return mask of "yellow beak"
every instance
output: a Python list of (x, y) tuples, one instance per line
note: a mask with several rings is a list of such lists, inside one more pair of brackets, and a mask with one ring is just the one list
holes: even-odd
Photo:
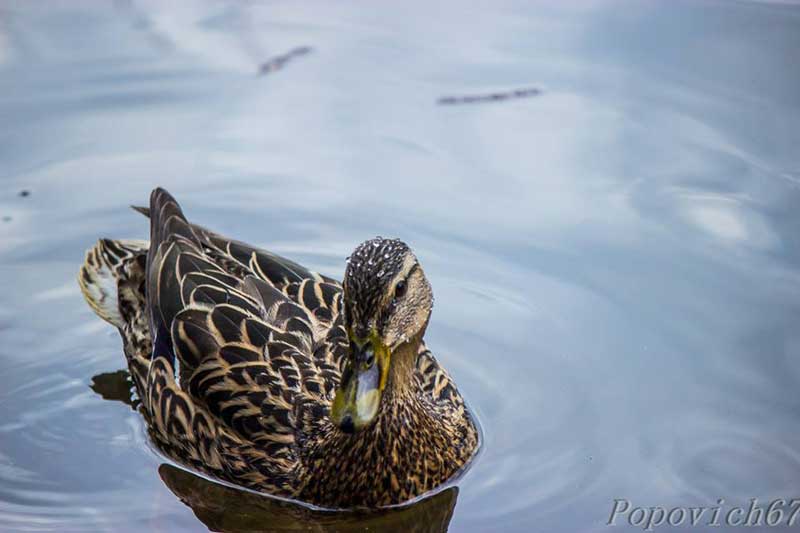
[(381, 341), (376, 332), (371, 331), (368, 340), (355, 339), (351, 336), (351, 353), (333, 402), (331, 413), (332, 421), (345, 433), (354, 433), (369, 425), (377, 415), (383, 390), (386, 385), (390, 360), (389, 350)]

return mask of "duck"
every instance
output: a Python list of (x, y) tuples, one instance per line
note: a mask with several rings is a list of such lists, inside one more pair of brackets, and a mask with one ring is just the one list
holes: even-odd
[(179, 464), (225, 482), (326, 509), (387, 507), (409, 502), (448, 483), (465, 471), (481, 446), (477, 422), (450, 376), (423, 340), (434, 302), (432, 288), (413, 250), (401, 240), (377, 237), (359, 244), (347, 260), (342, 281), (314, 272), (285, 257), (226, 237), (189, 222), (175, 198), (161, 187), (151, 192), (149, 207), (133, 207), (150, 219), (150, 241), (102, 238), (88, 251), (77, 278), (86, 301), (98, 316), (118, 328), (137, 403), (150, 439), (158, 451)]

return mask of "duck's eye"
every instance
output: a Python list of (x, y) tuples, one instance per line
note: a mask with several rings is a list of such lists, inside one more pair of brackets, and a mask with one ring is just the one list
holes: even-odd
[(405, 294), (407, 289), (407, 285), (405, 281), (401, 280), (396, 284), (394, 297), (397, 299), (402, 298)]

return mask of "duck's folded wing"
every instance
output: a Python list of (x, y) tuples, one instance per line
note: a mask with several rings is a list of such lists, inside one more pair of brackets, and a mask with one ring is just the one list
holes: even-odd
[[(290, 260), (273, 253), (242, 242), (230, 239), (188, 222), (174, 198), (163, 189), (155, 189), (151, 196), (150, 208), (134, 208), (151, 218), (151, 252), (148, 265), (150, 283), (154, 286), (158, 285), (157, 273), (167, 266), (177, 264), (177, 258), (183, 256), (182, 275), (194, 269), (204, 275), (214, 276), (229, 287), (238, 287), (248, 278), (259, 280), (277, 289), (306, 310), (310, 316), (311, 325), (315, 332), (323, 334), (335, 326), (341, 307), (341, 286), (338, 281), (308, 269)], [(165, 292), (163, 299), (157, 294), (152, 298), (155, 321), (152, 328), (156, 333), (161, 324), (168, 326), (175, 309), (169, 310), (175, 288), (171, 278), (171, 272), (167, 271), (159, 290)], [(266, 308), (270, 309), (271, 297), (267, 296)], [(202, 279), (199, 274), (194, 281), (202, 285)], [(193, 268), (186, 268), (192, 262), (196, 263)]]
[(289, 284), (309, 280), (339, 285), (336, 281), (304, 267), (288, 259), (267, 250), (261, 249), (240, 241), (229, 239), (198, 226), (194, 226), (211, 252), (222, 252), (223, 256), (229, 258), (254, 275), (280, 289)]
[(425, 393), (434, 406), (443, 406), (449, 408), (464, 409), (464, 402), (454, 382), (448, 373), (439, 363), (427, 347), (423, 344), (420, 348), (416, 366), (416, 377), (419, 381), (421, 390)]
[[(218, 234), (198, 225), (190, 223), (183, 216), (176, 201), (164, 189), (156, 189), (152, 194), (150, 208), (133, 207), (139, 212), (151, 218), (151, 229), (158, 223), (159, 226), (171, 216), (178, 214), (182, 222), (165, 231), (178, 229), (181, 234), (187, 236), (224, 268), (242, 277), (248, 274), (253, 275), (280, 289), (290, 284), (310, 280), (327, 283), (339, 287), (339, 282), (332, 278), (322, 275), (277, 254)], [(150, 235), (161, 236), (161, 232), (157, 230)]]
[[(229, 427), (247, 439), (268, 446), (272, 444), (287, 445), (293, 440), (296, 427), (294, 411), (298, 397), (313, 398), (322, 405), (330, 404), (339, 378), (339, 368), (326, 357), (316, 358), (310, 351), (311, 335), (299, 328), (293, 330), (280, 328), (236, 306), (222, 303), (209, 308), (190, 307), (176, 317), (172, 328), (179, 359), (187, 365), (197, 363), (185, 386), (190, 394)], [(290, 315), (283, 325), (300, 318)], [(296, 304), (286, 301), (286, 312)], [(322, 343), (320, 349), (329, 350), (332, 346)]]
[[(197, 228), (188, 223), (174, 199), (165, 191), (158, 189), (151, 196), (151, 252), (148, 261), (147, 293), (153, 332), (156, 338), (154, 356), (164, 356), (173, 368), (178, 360), (178, 384), (200, 405), (229, 428), (248, 440), (264, 442), (264, 446), (285, 447), (293, 437), (295, 425), (293, 410), (296, 395), (315, 398), (323, 405), (329, 402), (339, 378), (338, 360), (332, 357), (339, 347), (338, 329), (320, 336), (318, 319), (314, 313), (259, 276), (246, 272), (234, 272), (221, 265), (207, 250), (206, 236), (199, 235)], [(333, 305), (333, 286), (326, 282), (304, 277), (299, 283), (310, 283), (321, 294), (320, 305)]]

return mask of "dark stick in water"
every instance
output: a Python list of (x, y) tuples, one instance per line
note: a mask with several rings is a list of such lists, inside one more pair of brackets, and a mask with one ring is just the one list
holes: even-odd
[(312, 50), (311, 47), (304, 46), (294, 48), (283, 54), (276, 56), (261, 64), (259, 71), (259, 75), (264, 75), (278, 70), (282, 68), (291, 60), (297, 57), (308, 54)]
[(523, 88), (509, 91), (475, 95), (468, 95), (446, 96), (440, 98), (436, 101), (440, 105), (453, 105), (477, 103), (494, 102), (537, 96), (543, 92), (538, 88), (532, 87), (530, 88)]

